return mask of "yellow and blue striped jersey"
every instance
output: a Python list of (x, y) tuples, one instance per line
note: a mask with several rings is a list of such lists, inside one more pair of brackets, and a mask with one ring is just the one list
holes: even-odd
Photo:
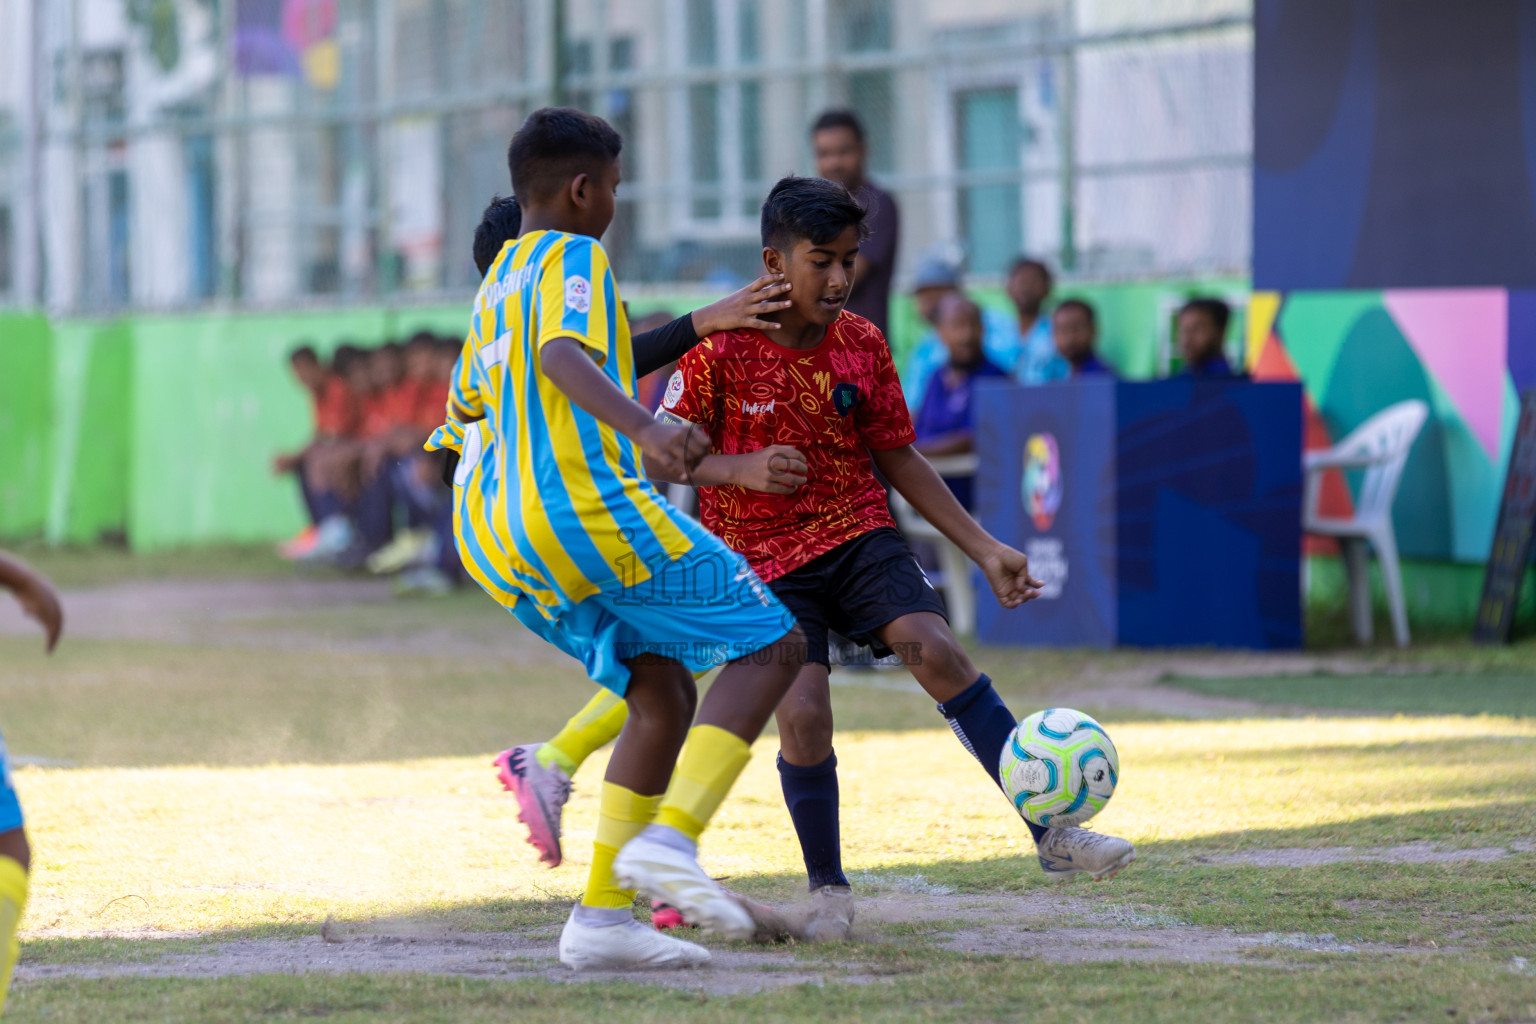
[(427, 449), (456, 448), (462, 453), (455, 486), (455, 531), (465, 568), (497, 601), (510, 608), (526, 597), (548, 619), (595, 593), (641, 582), (694, 545), (683, 518), (643, 476), (639, 446), (573, 404), (542, 372), (540, 354), (546, 342), (559, 338), (576, 339), (629, 397), (636, 393), (629, 329), (605, 251), (592, 237), (538, 230), (506, 244), (488, 271), (477, 296), (471, 326), (452, 384), (445, 423), (426, 444)]

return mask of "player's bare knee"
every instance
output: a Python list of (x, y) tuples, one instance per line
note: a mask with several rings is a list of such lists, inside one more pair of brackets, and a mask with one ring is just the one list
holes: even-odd
[(800, 766), (810, 766), (824, 761), (832, 749), (833, 723), (829, 708), (823, 708), (807, 702), (793, 707), (781, 706), (778, 716), (781, 753), (789, 763)]
[(924, 675), (943, 679), (966, 685), (973, 681), (978, 673), (958, 639), (948, 629), (935, 627), (920, 630), (915, 640), (913, 650), (905, 660), (916, 670), (920, 667)]

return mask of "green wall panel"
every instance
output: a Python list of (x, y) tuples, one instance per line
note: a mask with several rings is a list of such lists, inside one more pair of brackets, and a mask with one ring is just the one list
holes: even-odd
[(122, 535), (127, 521), (127, 490), (131, 473), (129, 436), (132, 395), (129, 387), (132, 327), (124, 320), (71, 320), (54, 326), (50, 454), (51, 472), (44, 534), (50, 543), (90, 543)]
[(42, 534), (48, 511), (51, 467), (52, 407), (52, 329), (42, 314), (0, 313), (0, 537), (14, 537)]
[(129, 491), (129, 535), (132, 547), (143, 550), (214, 542), (254, 542), (275, 540), (294, 533), (303, 523), (302, 505), (293, 477), (274, 477), (269, 466), (275, 453), (301, 446), (310, 435), (312, 423), (308, 398), (288, 371), (286, 354), (299, 343), (309, 343), (326, 352), (344, 340), (373, 344), (387, 335), (384, 310), (363, 310), (144, 317), (136, 322), (134, 337), (132, 444), (135, 470)]

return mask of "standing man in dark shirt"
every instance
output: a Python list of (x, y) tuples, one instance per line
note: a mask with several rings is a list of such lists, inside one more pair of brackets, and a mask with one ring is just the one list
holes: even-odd
[(894, 197), (870, 181), (866, 174), (867, 153), (863, 128), (856, 116), (849, 110), (830, 110), (821, 114), (813, 125), (811, 135), (818, 176), (844, 185), (867, 212), (865, 222), (871, 233), (857, 254), (854, 282), (845, 309), (869, 320), (887, 335), (891, 281), (896, 261), (899, 232), (899, 213)]

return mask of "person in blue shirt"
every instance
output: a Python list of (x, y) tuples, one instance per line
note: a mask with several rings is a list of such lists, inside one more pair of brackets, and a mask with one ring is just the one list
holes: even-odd
[[(908, 357), (900, 375), (909, 410), (915, 412), (926, 393), (931, 379), (950, 362), (949, 351), (934, 329), (924, 334)], [(930, 325), (936, 324), (940, 304), (949, 296), (960, 294), (961, 277), (958, 271), (950, 262), (931, 256), (921, 264), (913, 284), (913, 294), (918, 313)], [(981, 313), (983, 325), (982, 345), (988, 359), (1010, 373), (1021, 364), (1023, 352), (1018, 322), (1004, 310), (983, 308)]]
[[(973, 451), (973, 394), (975, 381), (984, 378), (1006, 378), (1008, 372), (989, 359), (983, 348), (983, 315), (980, 307), (961, 293), (955, 292), (943, 297), (936, 315), (937, 332), (949, 356), (947, 365), (931, 377), (914, 419), (915, 450), (928, 457), (964, 454)], [(963, 508), (972, 508), (972, 477), (943, 478)]]
[(1230, 317), (1230, 308), (1226, 302), (1212, 298), (1196, 298), (1189, 301), (1180, 309), (1177, 319), (1177, 342), (1185, 367), (1178, 376), (1199, 379), (1232, 379), (1242, 376), (1232, 368), (1223, 351), (1223, 345)]
[(1018, 312), (1014, 328), (1018, 338), (1019, 360), (1012, 373), (1022, 383), (1034, 385), (1067, 378), (1071, 367), (1056, 351), (1051, 326), (1051, 319), (1044, 311), (1044, 304), (1052, 291), (1053, 281), (1049, 268), (1040, 261), (1022, 256), (1011, 265), (1006, 284), (1006, 293)]
[(1094, 348), (1097, 336), (1096, 316), (1092, 306), (1080, 299), (1069, 299), (1058, 305), (1052, 317), (1053, 336), (1057, 352), (1070, 366), (1072, 379), (1095, 376), (1114, 376), (1114, 371), (1096, 356)]

